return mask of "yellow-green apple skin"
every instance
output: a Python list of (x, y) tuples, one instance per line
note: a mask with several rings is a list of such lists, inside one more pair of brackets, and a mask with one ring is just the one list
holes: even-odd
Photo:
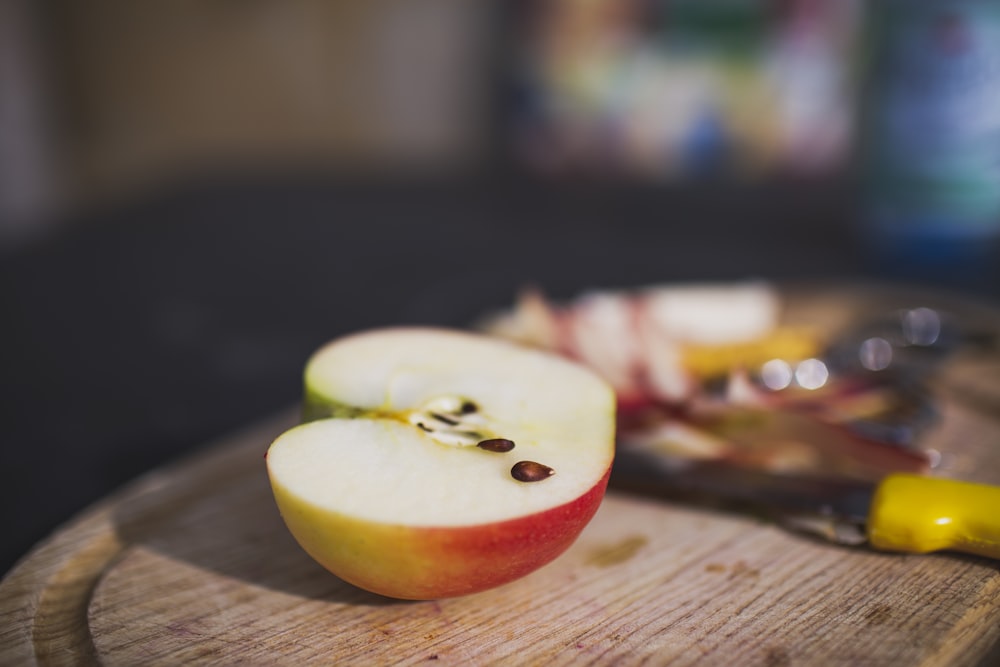
[[(334, 341), (317, 352), (306, 367), (307, 414), (317, 418), (283, 433), (268, 449), (267, 467), (277, 506), (291, 534), (314, 560), (347, 582), (385, 596), (406, 599), (435, 599), (475, 593), (513, 581), (554, 560), (573, 543), (598, 509), (604, 495), (614, 454), (614, 393), (601, 378), (573, 362), (477, 334), (438, 329), (400, 328), (365, 332)], [(530, 460), (552, 469), (555, 474), (536, 481), (520, 481), (510, 474), (514, 462)], [(493, 438), (509, 439), (516, 444), (510, 452), (487, 451), (476, 443)]]

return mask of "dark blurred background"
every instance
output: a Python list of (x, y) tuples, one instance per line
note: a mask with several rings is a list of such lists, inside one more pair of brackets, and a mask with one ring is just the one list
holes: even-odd
[[(0, 573), (72, 514), (139, 474), (297, 402), (302, 366), (312, 349), (337, 334), (377, 325), (415, 323), (467, 326), (485, 313), (510, 305), (519, 288), (535, 284), (558, 300), (592, 288), (763, 278), (780, 282), (907, 282), (992, 301), (1000, 298), (994, 232), (999, 225), (1000, 97), (975, 97), (982, 123), (967, 123), (961, 96), (945, 111), (915, 120), (896, 111), (946, 98), (923, 77), (907, 79), (908, 53), (931, 52), (909, 69), (956, 63), (1000, 91), (997, 12), (973, 2), (942, 18), (886, 0), (881, 14), (859, 0), (563, 0), (503, 2), (452, 0), (128, 2), (3, 0), (0, 4), (0, 441), (4, 464)], [(901, 127), (912, 132), (895, 145), (914, 146), (959, 124), (983, 150), (982, 163), (907, 176), (869, 149)], [(911, 247), (885, 234), (885, 218), (919, 219), (920, 239)], [(962, 233), (931, 234), (960, 217)], [(946, 190), (931, 206), (915, 195)]]

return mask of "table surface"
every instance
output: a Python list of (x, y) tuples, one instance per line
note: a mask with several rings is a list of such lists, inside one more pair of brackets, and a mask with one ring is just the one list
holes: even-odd
[[(476, 595), (430, 602), (392, 601), (352, 587), (321, 569), (301, 551), (282, 524), (270, 492), (261, 455), (276, 435), (296, 421), (291, 410), (210, 445), (193, 458), (153, 472), (71, 522), (31, 554), (0, 585), (0, 663), (17, 664), (336, 664), (584, 664), (899, 665), (993, 665), (1000, 656), (1000, 569), (996, 561), (954, 554), (907, 555), (836, 546), (788, 532), (751, 514), (625, 493), (614, 485), (595, 518), (566, 554), (522, 580)], [(1000, 420), (1000, 354), (971, 348), (958, 351), (935, 375), (931, 386), (942, 417), (923, 443), (942, 454), (935, 474), (1000, 484)], [(961, 315), (965, 324), (999, 330), (1000, 312), (926, 294), (869, 288), (865, 291), (806, 289), (786, 294), (786, 317), (822, 323), (833, 331), (856, 318), (920, 301)]]
[(569, 298), (584, 290), (665, 283), (763, 278), (785, 283), (818, 281), (905, 280), (991, 301), (1000, 301), (998, 273), (919, 266), (915, 275), (867, 259), (851, 232), (852, 196), (846, 183), (691, 184), (650, 187), (590, 187), (471, 179), (459, 182), (362, 182), (316, 176), (275, 181), (264, 178), (182, 184), (124, 202), (68, 216), (60, 233), (0, 252), (0, 420), (6, 482), (0, 490), (0, 512), (6, 535), (0, 553), (0, 571), (5, 571), (35, 543), (86, 506), (141, 473), (196, 450), (211, 439), (298, 400), (303, 361), (320, 343), (341, 333), (384, 324), (419, 323), (465, 326), (487, 311), (508, 306), (519, 288), (534, 283), (555, 298)]

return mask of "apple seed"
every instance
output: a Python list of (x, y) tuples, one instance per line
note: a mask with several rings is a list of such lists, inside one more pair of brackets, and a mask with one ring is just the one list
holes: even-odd
[(432, 398), (416, 408), (405, 412), (394, 418), (401, 418), (419, 428), (441, 444), (458, 447), (474, 446), (480, 441), (490, 438), (491, 433), (480, 428), (486, 424), (486, 418), (479, 410), (479, 406), (471, 400), (451, 395), (445, 395)]
[(436, 412), (430, 412), (429, 415), (436, 420), (444, 423), (450, 426), (455, 426), (459, 425), (459, 421)]
[(492, 438), (490, 439), (482, 440), (477, 445), (478, 447), (487, 451), (502, 453), (511, 451), (515, 447), (515, 443), (511, 440), (503, 438)]
[(513, 466), (511, 470), (511, 474), (514, 479), (523, 482), (538, 482), (551, 476), (556, 472), (552, 468), (533, 461), (520, 461)]

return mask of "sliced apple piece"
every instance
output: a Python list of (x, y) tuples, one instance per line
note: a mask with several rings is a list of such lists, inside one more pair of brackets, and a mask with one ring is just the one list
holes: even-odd
[(781, 305), (778, 293), (766, 283), (751, 282), (731, 285), (711, 284), (697, 284), (646, 289), (644, 296), (646, 315), (653, 319), (664, 334), (679, 342), (703, 345), (722, 345), (751, 342), (766, 337), (778, 324)]
[(627, 403), (633, 402), (642, 392), (638, 379), (641, 363), (640, 350), (635, 337), (636, 313), (634, 301), (614, 292), (595, 292), (586, 293), (579, 299), (566, 320), (568, 333), (567, 353), (593, 369), (614, 387), (619, 399)]
[(482, 335), (438, 329), (400, 328), (371, 331), (339, 339), (318, 351), (306, 365), (306, 414), (313, 420), (283, 433), (268, 450), (267, 467), (277, 505), (288, 528), (307, 553), (337, 576), (362, 588), (395, 598), (432, 599), (466, 594), (494, 587), (524, 576), (559, 556), (576, 538), (597, 510), (606, 488), (614, 452), (614, 393), (606, 382), (581, 365), (554, 355)]

